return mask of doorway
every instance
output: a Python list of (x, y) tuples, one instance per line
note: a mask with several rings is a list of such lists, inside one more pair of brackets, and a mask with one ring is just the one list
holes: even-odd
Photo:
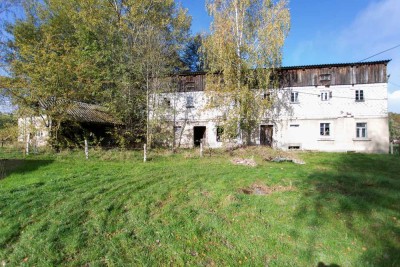
[(261, 125), (260, 128), (260, 144), (263, 145), (267, 146), (272, 147), (273, 137), (273, 126), (271, 125)]
[(199, 147), (203, 139), (205, 139), (206, 135), (206, 126), (194, 126), (194, 145), (195, 147)]

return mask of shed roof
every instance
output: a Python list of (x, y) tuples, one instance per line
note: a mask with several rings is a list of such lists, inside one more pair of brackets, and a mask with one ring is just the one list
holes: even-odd
[(43, 108), (48, 109), (56, 105), (64, 109), (66, 114), (69, 119), (74, 121), (91, 123), (106, 124), (123, 124), (120, 120), (115, 118), (109, 114), (108, 110), (104, 107), (98, 105), (90, 104), (82, 102), (57, 99), (58, 100), (43, 100), (39, 101), (39, 105)]
[[(380, 64), (384, 64), (386, 65), (392, 60), (388, 59), (390, 60), (371, 61), (343, 63), (338, 63), (318, 64), (309, 65), (289, 66), (282, 66), (277, 68), (277, 69), (284, 70), (307, 69), (324, 68), (337, 67), (356, 66), (369, 65)], [(179, 76), (204, 75), (208, 73), (204, 71), (193, 72), (187, 71), (186, 71), (184, 72), (179, 73)]]

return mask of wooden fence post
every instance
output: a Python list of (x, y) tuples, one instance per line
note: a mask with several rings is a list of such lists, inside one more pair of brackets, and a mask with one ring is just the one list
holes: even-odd
[(390, 146), (390, 154), (392, 154), (393, 156), (394, 152), (393, 141), (392, 143), (391, 141)]
[(88, 143), (87, 138), (84, 139), (85, 147), (85, 156), (87, 160), (89, 156), (88, 147)]
[(201, 140), (200, 145), (200, 157), (203, 157), (203, 144)]
[(147, 147), (145, 143), (144, 146), (144, 156), (143, 161), (146, 162), (147, 160)]
[(26, 137), (26, 142), (25, 146), (26, 144), (25, 151), (25, 155), (29, 155), (29, 149), (30, 137), (30, 133), (28, 133)]

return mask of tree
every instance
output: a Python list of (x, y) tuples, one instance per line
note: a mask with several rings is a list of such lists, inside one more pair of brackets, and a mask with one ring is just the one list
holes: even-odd
[(206, 62), (209, 72), (207, 76), (206, 91), (212, 100), (209, 104), (210, 108), (220, 107), (222, 123), (224, 128), (224, 136), (228, 139), (234, 139), (239, 133), (246, 144), (251, 144), (251, 134), (262, 118), (265, 118), (267, 111), (272, 107), (275, 95), (270, 93), (269, 97), (262, 97), (271, 87), (273, 70), (281, 65), (282, 53), (282, 48), (290, 27), (290, 15), (287, 0), (281, 0), (276, 3), (271, 0), (208, 0), (207, 5), (208, 12), (213, 18), (209, 35), (204, 41)]
[[(59, 0), (46, 1), (30, 0), (24, 4), (25, 17), (9, 27), (9, 32), (12, 37), (8, 41), (9, 46), (8, 61), (11, 71), (11, 80), (7, 85), (15, 103), (27, 113), (37, 114), (42, 112), (37, 103), (41, 100), (53, 101), (54, 105), (48, 105), (45, 117), (52, 121), (53, 138), (57, 138), (58, 130), (65, 119), (65, 110), (72, 101), (82, 101), (105, 106), (126, 124), (121, 144), (144, 141), (146, 134), (146, 123), (148, 119), (146, 113), (147, 99), (152, 90), (150, 81), (155, 77), (171, 75), (175, 69), (190, 27), (190, 18), (185, 10), (176, 5), (173, 0), (91, 0), (87, 1), (73, 0), (69, 1)], [(62, 105), (58, 104), (60, 99), (65, 100)]]
[(204, 71), (204, 56), (202, 52), (202, 37), (199, 33), (189, 40), (183, 54), (182, 59), (182, 60), (184, 64), (187, 69), (193, 72)]
[(18, 131), (18, 127), (17, 122), (15, 118), (12, 114), (4, 114), (0, 113), (0, 146), (3, 147), (5, 143), (15, 141), (17, 138)]
[(389, 112), (389, 121), (390, 139), (391, 141), (400, 139), (400, 114)]

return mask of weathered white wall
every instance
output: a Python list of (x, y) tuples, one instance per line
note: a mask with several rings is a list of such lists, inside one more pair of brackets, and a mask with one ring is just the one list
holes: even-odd
[[(334, 151), (354, 151), (388, 153), (389, 137), (387, 103), (387, 83), (376, 84), (329, 86), (286, 88), (282, 90), (276, 91), (276, 106), (273, 112), (262, 124), (274, 125), (274, 147), (283, 149), (287, 149), (289, 145), (298, 145), (305, 150)], [(217, 109), (211, 110), (206, 107), (207, 97), (204, 92), (181, 92), (177, 93), (161, 94), (159, 99), (168, 98), (171, 102), (171, 107), (166, 110), (168, 120), (175, 121), (175, 125), (180, 126), (175, 136), (181, 147), (193, 147), (193, 126), (206, 126), (206, 145), (213, 148), (222, 147), (222, 142), (216, 142), (216, 128), (223, 113)], [(356, 139), (356, 122), (367, 123), (367, 138), (361, 139)], [(330, 123), (331, 133), (329, 137), (320, 136), (320, 123)], [(365, 102), (355, 102), (355, 90), (363, 90)], [(324, 91), (332, 91), (332, 98), (327, 101), (321, 101), (320, 94)], [(290, 103), (290, 91), (299, 91), (298, 103)], [(186, 108), (186, 96), (193, 96), (194, 107)], [(259, 144), (259, 129), (254, 134), (254, 143)], [(291, 124), (298, 124), (300, 127), (290, 127)]]
[[(19, 142), (26, 143), (28, 139), (31, 146), (40, 147), (46, 146), (49, 139), (49, 132), (48, 127), (45, 126), (45, 123), (42, 117), (37, 117), (34, 116), (30, 117), (18, 118), (18, 127), (19, 131), (18, 140)], [(46, 116), (43, 117), (46, 119)]]

